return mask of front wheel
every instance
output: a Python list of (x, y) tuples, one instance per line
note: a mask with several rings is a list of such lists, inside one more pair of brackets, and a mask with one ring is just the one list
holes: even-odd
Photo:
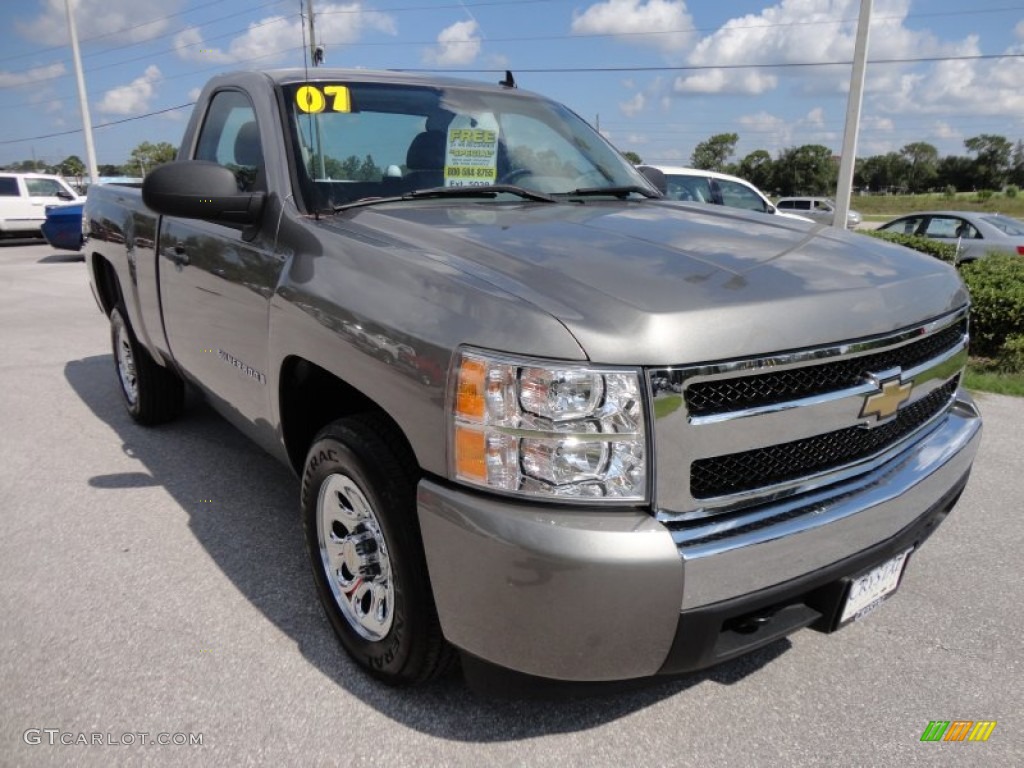
[(347, 652), (374, 677), (393, 685), (417, 684), (439, 677), (453, 665), (455, 653), (442, 637), (420, 539), (415, 503), (417, 471), (414, 460), (391, 425), (383, 418), (362, 416), (339, 420), (320, 432), (308, 454), (303, 475), (301, 500), (306, 539), (318, 595), (334, 630)]

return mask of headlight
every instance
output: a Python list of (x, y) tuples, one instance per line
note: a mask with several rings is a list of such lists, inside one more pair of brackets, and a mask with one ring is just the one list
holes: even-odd
[(522, 360), (473, 351), (462, 353), (457, 364), (455, 389), (450, 410), (452, 421), (450, 460), (452, 476), (458, 480), (489, 489), (537, 497), (624, 502), (645, 502), (647, 491), (647, 453), (644, 409), (638, 369), (603, 369), (581, 365)]

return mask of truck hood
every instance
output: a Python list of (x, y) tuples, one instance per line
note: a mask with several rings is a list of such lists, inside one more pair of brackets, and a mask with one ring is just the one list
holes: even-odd
[(528, 301), (562, 321), (593, 362), (647, 365), (691, 364), (784, 351), (852, 340), (905, 328), (962, 307), (969, 298), (955, 270), (933, 258), (856, 233), (769, 216), (716, 207), (651, 201), (633, 203), (588, 201), (582, 204), (470, 204), (433, 201), (363, 207), (323, 222), (324, 226), (395, 247), (400, 243)]

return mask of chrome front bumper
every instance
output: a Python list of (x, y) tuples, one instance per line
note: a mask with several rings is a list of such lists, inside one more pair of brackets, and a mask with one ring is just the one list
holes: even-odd
[(460, 649), (493, 664), (534, 675), (565, 680), (611, 680), (650, 676), (661, 670), (679, 634), (686, 635), (679, 614), (743, 597), (804, 577), (885, 542), (901, 533), (941, 502), (969, 471), (980, 439), (981, 419), (971, 399), (961, 392), (953, 409), (928, 435), (868, 474), (830, 487), (744, 511), (740, 517), (672, 531), (643, 510), (582, 509), (513, 502), (423, 480), (418, 491), (419, 516), (430, 578), (445, 637)]

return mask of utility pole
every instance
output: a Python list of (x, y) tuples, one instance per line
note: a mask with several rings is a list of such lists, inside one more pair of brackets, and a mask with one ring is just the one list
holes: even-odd
[(86, 148), (86, 161), (90, 184), (96, 183), (99, 177), (93, 139), (91, 121), (88, 105), (84, 77), (82, 68), (76, 27), (73, 13), (71, 7), (70, 0), (65, 0), (67, 18), (77, 82), (77, 87), (80, 104)]
[(836, 198), (836, 207), (832, 226), (845, 229), (850, 204), (855, 163), (866, 66), (869, 27), (873, 0), (861, 0), (860, 12), (857, 29), (849, 95)]
[(307, 0), (308, 18), (308, 28), (310, 51), (310, 60), (315, 68), (323, 63), (324, 54), (322, 46), (317, 44), (315, 30), (315, 14), (313, 6), (313, 0)]

